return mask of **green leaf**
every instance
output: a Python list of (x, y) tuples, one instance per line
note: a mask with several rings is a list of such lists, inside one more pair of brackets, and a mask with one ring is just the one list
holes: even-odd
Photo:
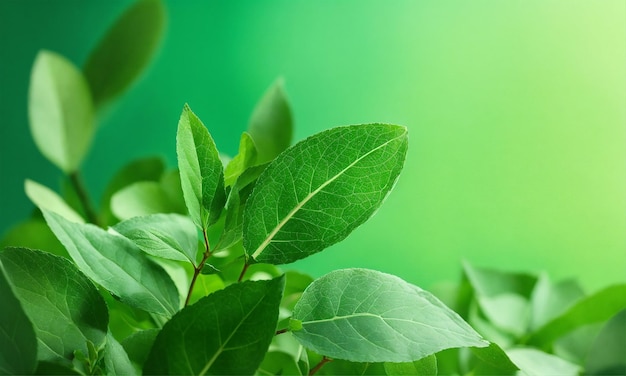
[(19, 247), (35, 249), (39, 249), (64, 257), (69, 258), (69, 254), (55, 236), (42, 218), (32, 218), (17, 224), (9, 229), (0, 243), (0, 249), (7, 247)]
[(477, 348), (471, 348), (472, 355), (475, 356), (471, 359), (470, 366), (473, 375), (515, 375), (519, 368), (515, 365), (504, 351), (495, 343), (490, 343), (489, 347)]
[(254, 142), (257, 148), (258, 154), (257, 162), (262, 163), (269, 162), (290, 146), (293, 132), (292, 115), (284, 91), (283, 79), (278, 79), (265, 93), (253, 111), (248, 127), (248, 131)]
[(238, 177), (248, 168), (253, 166), (256, 160), (257, 153), (255, 145), (249, 133), (244, 132), (241, 137), (238, 154), (229, 162), (225, 169), (224, 176), (226, 186), (231, 186), (236, 182)]
[(384, 363), (385, 372), (389, 376), (414, 375), (437, 375), (437, 359), (435, 354), (433, 354), (416, 361), (405, 363)]
[(277, 157), (263, 172), (257, 182), (244, 210), (244, 247), (248, 255), (258, 262), (277, 264), (289, 263), (308, 256), (342, 240), (361, 224), (374, 214), (394, 185), (403, 165), (407, 148), (407, 129), (401, 126), (381, 124), (371, 124), (333, 128), (311, 137), (297, 144)]
[(198, 248), (198, 234), (193, 222), (188, 217), (175, 214), (154, 214), (149, 216), (135, 217), (119, 223), (113, 227), (114, 230), (129, 239), (145, 252), (151, 255), (171, 260), (188, 261), (195, 265)]
[(264, 358), (255, 375), (263, 376), (264, 375), (296, 375), (300, 376), (304, 375), (296, 359), (294, 359), (291, 355), (284, 352), (276, 351), (271, 351), (266, 353)]
[(395, 276), (367, 269), (346, 269), (332, 272), (316, 280), (308, 287), (295, 307), (292, 318), (301, 322), (303, 329), (292, 333), (306, 347), (327, 357), (358, 362), (412, 362), (447, 348), (476, 346), (483, 347), (489, 345), (468, 324), (429, 293)]
[(157, 48), (165, 27), (166, 15), (162, 2), (158, 0), (141, 0), (135, 2), (114, 24), (90, 55), (84, 67), (84, 71), (89, 83), (94, 98), (94, 102), (98, 106), (125, 91), (147, 65)]
[(153, 262), (127, 238), (109, 233), (93, 225), (73, 223), (54, 213), (43, 210), (44, 216), (49, 226), (67, 250), (82, 272), (90, 278), (117, 296), (124, 302), (130, 305), (153, 313), (170, 316), (179, 310), (178, 292), (172, 280), (164, 270)]
[(626, 284), (621, 284), (608, 287), (596, 293), (578, 301), (562, 314), (556, 317), (532, 333), (525, 343), (540, 347), (545, 347), (561, 336), (581, 326), (607, 320), (626, 307)]
[(538, 328), (562, 313), (574, 303), (585, 295), (580, 285), (574, 280), (568, 280), (557, 283), (552, 283), (547, 275), (543, 274), (538, 278), (537, 283), (532, 293), (531, 301), (532, 309), (531, 324), (530, 328), (534, 330)]
[(82, 375), (68, 365), (62, 365), (57, 363), (44, 361), (40, 361), (37, 365), (37, 368), (35, 372), (36, 375), (42, 375), (46, 376), (55, 375), (63, 376), (74, 375)]
[(50, 189), (38, 183), (28, 179), (25, 179), (25, 190), (26, 194), (35, 205), (39, 207), (56, 213), (62, 216), (69, 221), (80, 223), (85, 223), (84, 219), (73, 209), (56, 193)]
[[(55, 361), (61, 358), (71, 359), (75, 350), (88, 353), (87, 342), (104, 345), (108, 321), (108, 312), (104, 301), (93, 284), (68, 260), (48, 253), (22, 248), (8, 248), (0, 254), (0, 261), (3, 269), (27, 315), (34, 326), (38, 341), (37, 360)], [(6, 305), (5, 299), (2, 307)]]
[(505, 351), (509, 357), (520, 369), (523, 375), (530, 376), (554, 375), (567, 376), (571, 375), (575, 376), (579, 375), (581, 370), (579, 366), (564, 360), (556, 356), (531, 348), (516, 348)]
[(28, 108), (31, 132), (36, 145), (43, 155), (66, 174), (76, 171), (89, 149), (95, 129), (94, 122), (94, 110), (88, 85), (81, 73), (72, 63), (62, 56), (53, 52), (42, 50), (37, 54), (31, 74)]
[(118, 171), (115, 174), (106, 187), (101, 199), (101, 203), (102, 223), (111, 225), (117, 222), (113, 216), (111, 209), (111, 199), (114, 194), (124, 188), (134, 183), (142, 181), (149, 181), (158, 182), (161, 178), (165, 169), (164, 163), (162, 159), (158, 157), (150, 157), (135, 160), (124, 166)]
[(223, 166), (214, 142), (207, 129), (200, 120), (186, 104), (179, 121), (177, 135), (177, 148), (178, 164), (180, 171), (181, 182), (184, 198), (191, 217), (198, 227), (205, 229), (211, 224), (218, 220), (226, 200), (226, 196), (224, 188), (224, 177)]
[(124, 348), (113, 336), (109, 331), (106, 338), (106, 344), (104, 350), (104, 362), (106, 369), (107, 375), (131, 375), (136, 374), (136, 370), (132, 364)]
[(602, 329), (595, 340), (593, 342), (586, 359), (585, 373), (595, 375), (626, 375), (626, 358), (624, 355), (624, 349), (626, 349), (626, 314), (626, 309), (621, 311), (610, 319)]
[(121, 343), (125, 350), (131, 362), (137, 366), (140, 370), (147, 359), (154, 342), (160, 330), (158, 329), (149, 329), (147, 330), (139, 331), (124, 339)]
[(474, 267), (468, 263), (463, 263), (465, 275), (468, 279), (476, 295), (491, 297), (507, 293), (513, 293), (529, 299), (537, 280), (537, 277), (526, 274), (506, 272), (495, 270)]
[(507, 293), (503, 293), (496, 296), (489, 297), (487, 296), (478, 296), (477, 299), (482, 311), (492, 324), (499, 329), (511, 334), (516, 337), (520, 337), (526, 333), (530, 322), (530, 306), (528, 300), (516, 294)]
[(160, 183), (147, 181), (134, 183), (126, 187), (114, 194), (111, 200), (111, 208), (114, 215), (120, 219), (124, 220), (138, 216), (144, 216), (152, 214), (165, 213), (181, 213), (175, 202), (174, 204), (171, 199)]
[(148, 359), (144, 366), (144, 374), (194, 374), (198, 375), (253, 374), (261, 363), (275, 332), (278, 315), (278, 309), (283, 290), (284, 278), (280, 277), (269, 281), (244, 282), (228, 286), (224, 290), (218, 291), (185, 308), (165, 324), (156, 339)]
[(37, 340), (33, 326), (11, 288), (2, 269), (2, 263), (0, 263), (0, 295), (2, 303), (2, 313), (0, 316), (0, 375), (31, 374), (35, 371), (37, 360)]

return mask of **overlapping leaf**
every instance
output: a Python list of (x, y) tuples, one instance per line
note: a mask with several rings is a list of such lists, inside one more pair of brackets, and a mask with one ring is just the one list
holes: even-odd
[(25, 191), (30, 200), (37, 206), (44, 209), (55, 212), (61, 215), (65, 218), (73, 222), (84, 223), (84, 219), (73, 209), (56, 193), (50, 189), (34, 181), (27, 179), (25, 182)]
[(405, 127), (383, 124), (369, 124), (334, 128), (306, 139), (283, 153), (266, 168), (259, 178), (245, 208), (243, 225), (244, 237), (243, 243), (247, 254), (255, 261), (276, 264), (289, 263), (317, 252), (343, 239), (376, 211), (392, 188), (402, 168), (407, 148), (407, 131)]

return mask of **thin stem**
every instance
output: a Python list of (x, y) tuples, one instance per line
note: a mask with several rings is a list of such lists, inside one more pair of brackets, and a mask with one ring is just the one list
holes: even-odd
[(205, 251), (202, 258), (201, 262), (196, 267), (194, 264), (194, 273), (190, 285), (186, 299), (184, 305), (187, 306), (189, 302), (197, 279), (203, 268), (206, 261), (211, 255), (210, 246), (206, 229), (203, 229), (203, 236), (205, 247)]
[(239, 282), (241, 282), (242, 281), (245, 274), (250, 265), (247, 260), (245, 262), (243, 268), (239, 276), (238, 281)]
[(73, 187), (77, 194), (82, 206), (88, 221), (91, 223), (99, 226), (99, 220), (92, 206), (90, 201), (86, 190), (82, 182), (78, 171), (74, 171), (68, 176)]
[(327, 357), (325, 355), (320, 362), (313, 368), (310, 370), (309, 375), (310, 376), (314, 375), (327, 363), (332, 361), (333, 360)]
[(276, 331), (275, 335), (279, 335), (287, 332), (290, 330), (287, 328), (286, 328)]

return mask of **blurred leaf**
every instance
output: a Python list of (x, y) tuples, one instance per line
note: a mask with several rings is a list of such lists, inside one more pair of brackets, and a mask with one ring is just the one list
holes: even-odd
[(248, 132), (256, 145), (258, 153), (258, 162), (261, 163), (269, 162), (290, 146), (293, 132), (293, 124), (291, 112), (284, 91), (283, 79), (277, 79), (267, 91), (256, 106), (252, 113), (248, 128)]
[(57, 193), (46, 187), (38, 183), (28, 179), (25, 179), (25, 191), (30, 200), (38, 207), (54, 212), (62, 216), (69, 221), (80, 223), (85, 223), (84, 219), (65, 202)]
[(300, 376), (305, 375), (302, 371), (297, 362), (291, 355), (283, 352), (273, 351), (266, 352), (264, 358), (255, 375), (263, 376), (264, 375), (296, 375)]
[(188, 213), (181, 185), (180, 173), (177, 169), (164, 172), (161, 177), (160, 182), (161, 186), (169, 198), (171, 203), (177, 208), (175, 212), (181, 213), (186, 215)]
[(146, 311), (135, 308), (121, 302), (101, 287), (100, 292), (104, 298), (109, 310), (109, 330), (118, 340), (123, 339), (139, 331), (155, 328), (155, 324), (150, 315)]
[(171, 199), (163, 188), (160, 183), (147, 181), (134, 183), (126, 187), (114, 194), (111, 200), (111, 208), (114, 215), (123, 220), (138, 216), (142, 216), (161, 213), (178, 213), (183, 214)]
[(198, 248), (198, 234), (193, 222), (188, 217), (175, 214), (155, 214), (147, 216), (135, 217), (119, 223), (113, 227), (114, 230), (129, 239), (145, 252), (154, 256), (172, 260), (188, 261), (195, 265)]
[[(357, 375), (370, 375), (375, 376), (385, 375), (384, 363), (374, 363), (352, 362), (340, 359), (335, 359), (325, 364), (315, 375), (330, 375), (334, 376), (343, 375), (348, 375), (352, 376)], [(311, 368), (315, 367), (321, 359), (321, 356), (317, 357), (310, 356), (311, 363), (310, 361)]]
[(228, 163), (225, 169), (224, 176), (226, 186), (231, 186), (236, 182), (238, 177), (248, 168), (253, 166), (256, 160), (257, 153), (255, 145), (249, 133), (244, 132), (241, 137), (238, 154)]
[(144, 181), (151, 181), (158, 182), (163, 174), (165, 168), (163, 160), (158, 157), (149, 157), (135, 160), (122, 167), (119, 171), (117, 171), (106, 187), (101, 199), (101, 209), (102, 223), (111, 225), (117, 222), (113, 216), (111, 209), (111, 198), (117, 192), (134, 183)]
[(370, 124), (335, 128), (322, 132), (303, 141), (283, 153), (266, 168), (259, 178), (244, 210), (244, 247), (249, 257), (258, 262), (277, 264), (289, 263), (318, 252), (342, 240), (374, 214), (392, 188), (402, 168), (407, 148), (407, 131), (405, 127), (385, 124)]
[(410, 284), (395, 276), (372, 270), (360, 269), (344, 269), (329, 273), (313, 282), (305, 291), (293, 312), (293, 319), (300, 323), (302, 328), (291, 333), (307, 348), (334, 359), (343, 359), (354, 362), (412, 362), (447, 348), (476, 346), (483, 347), (488, 345), (467, 323), (428, 292)]
[(387, 376), (415, 375), (437, 375), (437, 359), (435, 354), (433, 354), (416, 361), (405, 363), (384, 363), (384, 368)]
[(37, 365), (37, 368), (35, 372), (36, 375), (46, 375), (44, 376), (57, 375), (63, 376), (72, 375), (82, 375), (75, 370), (76, 369), (71, 368), (67, 365), (62, 365), (57, 363), (44, 361), (40, 361)]
[(104, 344), (107, 330), (108, 314), (106, 304), (93, 284), (68, 260), (48, 253), (22, 248), (8, 248), (0, 253), (0, 261), (3, 269), (27, 315), (34, 326), (38, 341), (37, 360), (55, 361), (59, 359), (72, 359), (75, 349), (87, 353), (86, 343), (90, 341), (95, 344)]
[[(121, 341), (122, 346), (124, 347), (130, 361), (140, 370), (147, 359), (154, 342), (160, 330), (158, 329), (146, 329), (148, 330), (139, 331)], [(140, 372), (132, 372), (135, 373), (142, 373)]]
[(519, 368), (515, 365), (504, 351), (497, 344), (492, 342), (488, 347), (478, 348), (470, 348), (473, 356), (468, 367), (472, 370), (472, 375), (516, 375), (516, 373)]
[(269, 281), (244, 282), (231, 285), (200, 300), (194, 304), (186, 307), (166, 323), (157, 337), (144, 367), (144, 374), (253, 374), (260, 364), (275, 332), (279, 304), (282, 294), (284, 278), (280, 277)]
[(214, 292), (224, 289), (225, 285), (221, 278), (217, 275), (200, 275), (198, 276), (190, 299), (188, 304), (193, 304), (202, 298), (205, 297)]
[(510, 359), (519, 367), (522, 375), (529, 376), (560, 375), (558, 376), (575, 376), (579, 375), (581, 370), (579, 366), (566, 361), (556, 356), (531, 348), (517, 348), (508, 350), (506, 352)]
[(121, 236), (111, 234), (95, 226), (88, 224), (79, 224), (70, 222), (55, 213), (42, 210), (49, 226), (66, 248), (80, 269), (84, 273), (93, 280), (117, 296), (124, 302), (135, 307), (166, 316), (170, 316), (179, 310), (178, 293), (171, 279), (164, 270), (153, 262), (129, 240)]
[(223, 230), (214, 249), (215, 252), (228, 248), (239, 242), (242, 238), (243, 218), (243, 210), (244, 206), (241, 200), (237, 186), (232, 186), (226, 206), (226, 211)]
[(88, 58), (84, 67), (84, 71), (90, 86), (96, 106), (100, 106), (105, 102), (120, 94), (127, 89), (130, 85), (148, 64), (157, 48), (165, 27), (166, 15), (164, 7), (160, 0), (138, 0), (128, 9), (122, 15), (109, 30)]
[(132, 364), (124, 348), (113, 336), (109, 331), (106, 338), (106, 344), (104, 348), (104, 362), (107, 375), (132, 375), (136, 373), (136, 370)]
[(31, 132), (36, 145), (43, 155), (67, 175), (77, 170), (88, 151), (95, 131), (93, 106), (88, 85), (82, 74), (74, 65), (61, 55), (48, 51), (43, 50), (38, 53), (32, 70), (30, 83), (28, 108)]
[(464, 263), (464, 272), (476, 294), (479, 295), (491, 297), (506, 293), (513, 293), (521, 296), (525, 298), (529, 298), (537, 281), (537, 277), (525, 274), (506, 272), (483, 268), (477, 268), (468, 263)]
[(625, 354), (626, 344), (626, 308), (611, 318), (602, 329), (598, 336), (595, 338), (587, 356), (585, 371), (586, 374), (597, 375), (626, 375), (626, 358)]
[(490, 297), (486, 296), (478, 296), (477, 300), (482, 310), (485, 315), (493, 325), (506, 332), (512, 334), (516, 337), (520, 337), (526, 333), (530, 320), (530, 306), (528, 301), (524, 298), (515, 294), (504, 293)]
[(191, 217), (198, 227), (205, 229), (219, 219), (226, 200), (226, 194), (224, 190), (224, 177), (223, 166), (214, 142), (207, 129), (197, 116), (192, 112), (188, 105), (185, 105), (179, 121), (177, 135), (177, 152), (183, 195)]
[(577, 328), (585, 325), (608, 320), (618, 312), (626, 308), (626, 284), (621, 284), (608, 287), (596, 293), (579, 300), (561, 315), (553, 319), (532, 333), (525, 343), (541, 347), (545, 347), (561, 336)]
[[(19, 301), (16, 297), (4, 273), (1, 261), (0, 264), (0, 296), (2, 299), (2, 313), (0, 316), (0, 375), (32, 374), (35, 370), (37, 361), (37, 340), (33, 326)], [(2, 260), (0, 253), (0, 261)]]
[(603, 323), (594, 323), (596, 324), (585, 325), (571, 331), (555, 340), (552, 346), (551, 353), (573, 363), (579, 364), (583, 365), (593, 343), (603, 327)]
[(577, 281), (571, 280), (562, 281), (558, 283), (552, 283), (546, 274), (542, 274), (538, 279), (535, 287), (532, 293), (531, 302), (532, 313), (530, 329), (535, 330), (549, 321), (562, 313), (576, 301), (585, 295), (580, 285)]
[(36, 218), (32, 218), (11, 227), (0, 242), (0, 249), (7, 247), (20, 247), (34, 249), (38, 249), (68, 258), (70, 257), (65, 249), (52, 232), (43, 219)]

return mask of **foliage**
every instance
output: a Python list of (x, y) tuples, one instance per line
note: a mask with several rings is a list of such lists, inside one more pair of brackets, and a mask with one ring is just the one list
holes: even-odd
[(175, 140), (179, 170), (168, 170), (158, 157), (133, 161), (117, 173), (106, 188), (98, 212), (93, 209), (79, 178), (80, 166), (90, 146), (99, 109), (124, 91), (147, 64), (160, 38), (165, 13), (158, 0), (140, 0), (122, 16), (91, 55), (83, 73), (59, 54), (42, 51), (34, 62), (29, 105), (32, 136), (43, 155), (66, 175), (71, 186), (61, 194), (28, 179), (24, 191), (39, 210), (34, 217), (12, 230), (2, 244), (11, 246), (0, 252), (0, 295), (4, 305), (0, 319), (0, 374), (296, 374), (375, 374), (398, 375), (466, 374), (531, 374), (624, 373), (626, 365), (618, 349), (624, 348), (626, 285), (616, 285), (587, 296), (574, 281), (554, 283), (544, 276), (497, 272), (465, 265), (461, 284), (439, 295), (454, 311), (432, 294), (397, 277), (374, 270), (339, 269), (317, 279), (277, 267), (322, 251), (343, 239), (374, 214), (395, 185), (403, 165), (409, 143), (406, 127), (378, 123), (337, 127), (312, 136), (292, 146), (292, 117), (281, 79), (271, 86), (254, 110), (247, 131), (242, 134), (238, 155), (225, 162), (207, 128), (187, 104), (183, 107)]

